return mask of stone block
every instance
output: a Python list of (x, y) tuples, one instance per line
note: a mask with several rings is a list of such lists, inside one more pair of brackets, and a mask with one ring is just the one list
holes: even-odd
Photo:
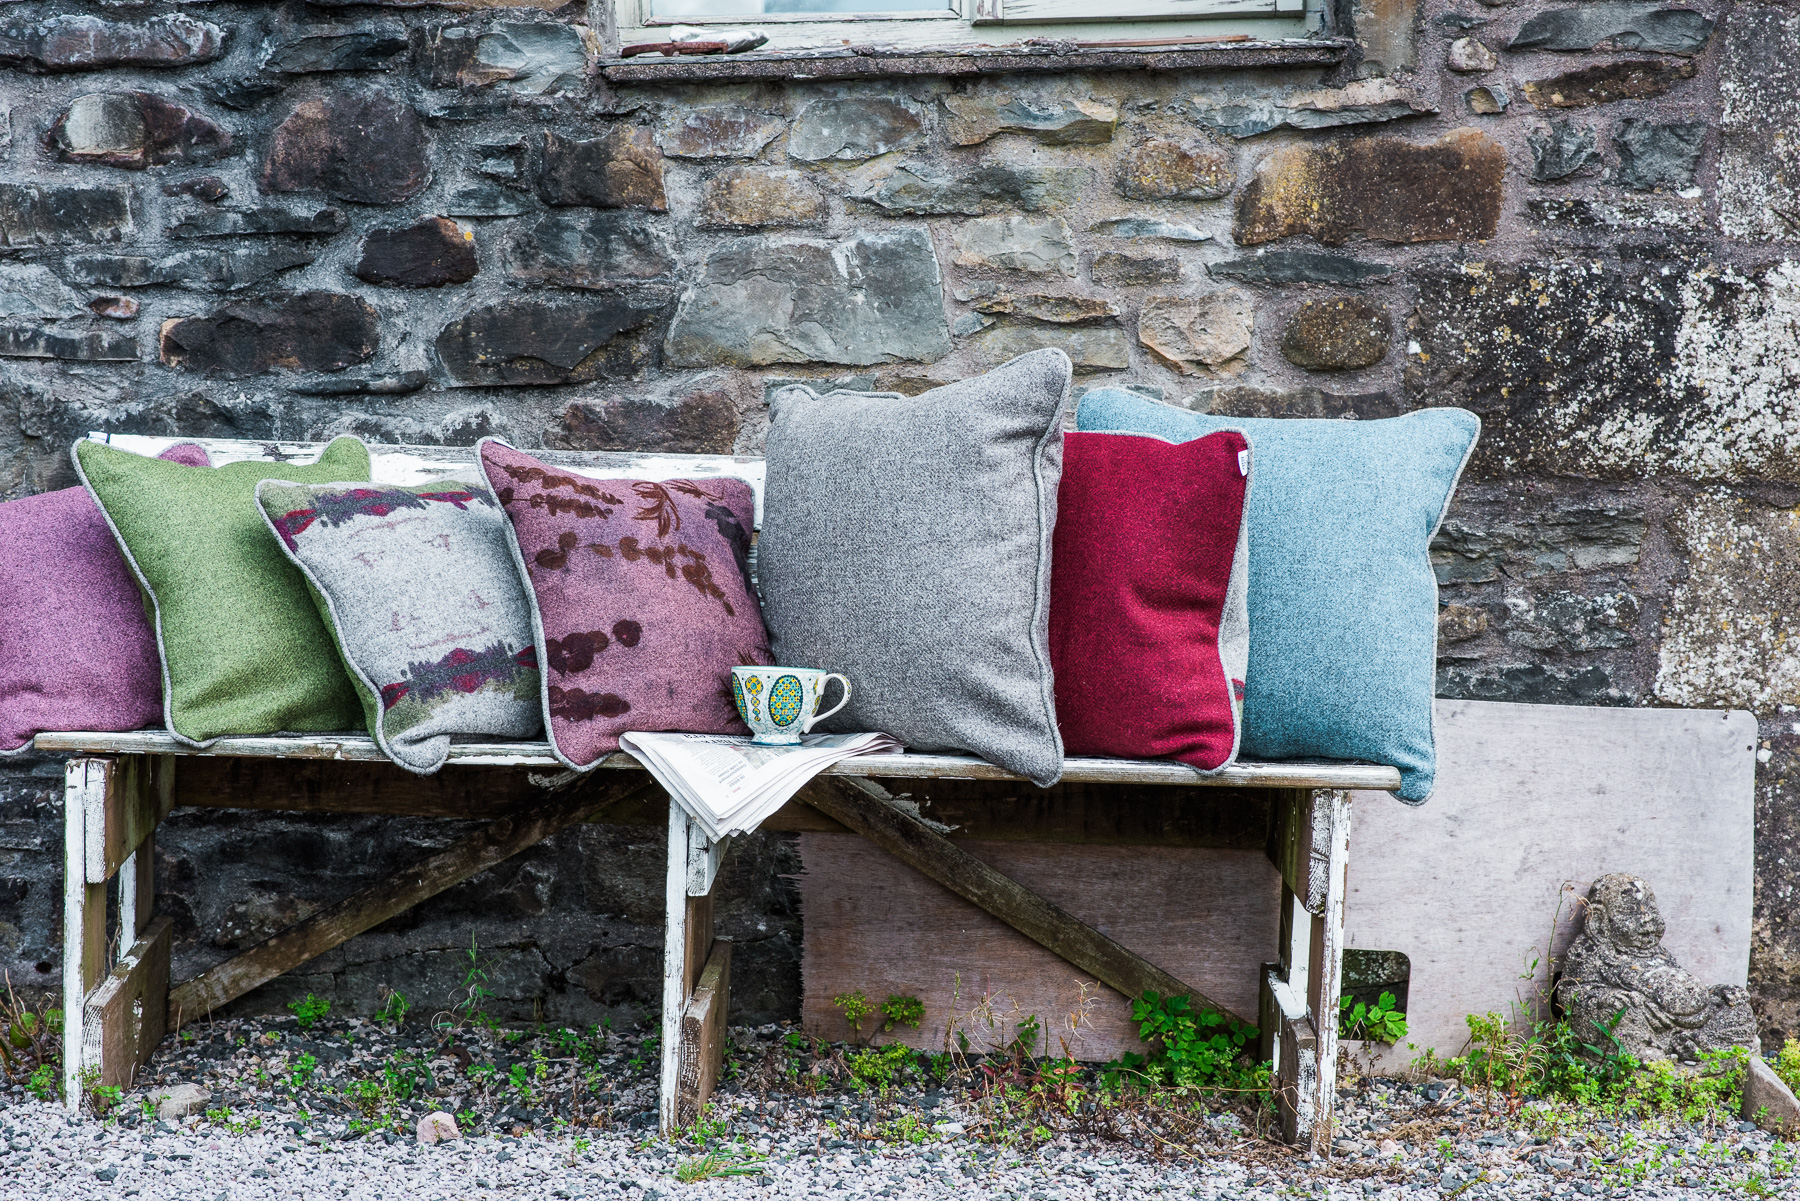
[(544, 431), (544, 445), (553, 449), (730, 454), (739, 431), (739, 416), (731, 395), (721, 390), (704, 388), (671, 401), (622, 397), (573, 403), (563, 413), (561, 424)]
[(1037, 273), (1056, 273), (1072, 276), (1076, 273), (1076, 257), (1068, 224), (1061, 217), (1031, 218), (1012, 216), (975, 220), (958, 228), (952, 233), (957, 252), (956, 263), (962, 266), (995, 268)]
[(810, 162), (830, 161), (851, 162), (923, 146), (927, 136), (927, 111), (911, 99), (873, 97), (856, 94), (810, 101), (800, 109), (788, 133), (787, 152), (793, 158)]
[(76, 362), (109, 362), (136, 361), (139, 357), (139, 345), (135, 335), (99, 330), (64, 329), (53, 326), (8, 324), (0, 324), (0, 357), (56, 360)]
[(972, 306), (979, 312), (990, 314), (1007, 314), (1053, 324), (1077, 324), (1113, 320), (1121, 315), (1117, 304), (1106, 298), (1038, 293), (1018, 294), (1001, 291), (974, 299)]
[(1378, 123), (1437, 112), (1436, 106), (1416, 91), (1383, 78), (1357, 80), (1342, 88), (1314, 88), (1283, 92), (1265, 89), (1213, 104), (1197, 99), (1192, 110), (1195, 121), (1239, 139), (1253, 137), (1283, 127), (1300, 130)]
[(1720, 228), (1728, 237), (1764, 240), (1791, 240), (1800, 223), (1800, 115), (1800, 12), (1771, 5), (1736, 5), (1729, 11), (1720, 56), (1720, 142), (1717, 190)]
[(529, 204), (517, 194), (490, 184), (477, 183), (455, 189), (442, 207), (442, 211), (448, 215), (462, 217), (494, 217), (520, 215), (529, 210)]
[(1357, 286), (1369, 280), (1390, 275), (1395, 268), (1385, 264), (1359, 260), (1349, 256), (1310, 251), (1259, 251), (1254, 256), (1207, 264), (1207, 272), (1212, 277), (1270, 286), (1285, 286), (1310, 283)]
[(597, 290), (641, 289), (655, 285), (650, 296), (668, 300), (676, 271), (675, 246), (670, 236), (642, 214), (628, 211), (548, 212), (513, 237), (507, 255), (510, 278), (517, 282)]
[(316, 291), (228, 305), (210, 316), (174, 319), (164, 322), (160, 337), (161, 361), (171, 368), (239, 378), (278, 369), (293, 372), (335, 371), (368, 360), (379, 347), (378, 317), (374, 309), (361, 299), (338, 293)]
[(1350, 138), (1323, 144), (1287, 147), (1264, 158), (1240, 196), (1235, 237), (1242, 246), (1305, 233), (1328, 245), (1340, 244), (1357, 234), (1394, 243), (1488, 239), (1497, 231), (1507, 161), (1504, 147), (1474, 128), (1451, 130), (1434, 142), (1421, 144), (1385, 137)]
[(97, 315), (115, 320), (126, 321), (135, 319), (139, 314), (141, 306), (139, 301), (134, 298), (122, 296), (104, 296), (95, 298), (89, 302), (88, 308)]
[(750, 109), (740, 105), (725, 104), (696, 107), (683, 106), (669, 113), (659, 131), (659, 140), (664, 155), (683, 159), (753, 158), (788, 127), (783, 116)]
[(1531, 650), (1576, 653), (1605, 649), (1622, 649), (1638, 645), (1634, 630), (1642, 614), (1642, 603), (1628, 591), (1587, 595), (1563, 590), (1537, 597), (1523, 596), (1507, 597), (1506, 642)]
[(144, 92), (88, 94), (77, 98), (53, 123), (45, 141), (59, 161), (95, 164), (141, 170), (152, 165), (205, 163), (231, 151), (231, 136), (225, 129), (191, 110)]
[(1505, 264), (1478, 262), (1421, 266), (1411, 274), (1419, 293), (1410, 326), (1405, 388), (1412, 404), (1456, 404), (1481, 414), (1485, 426), (1470, 467), (1474, 477), (1525, 472), (1604, 478), (1682, 477), (1701, 480), (1764, 480), (1800, 483), (1792, 431), (1800, 428), (1800, 358), (1795, 355), (1794, 309), (1800, 305), (1800, 265), (1784, 262), (1756, 271), (1679, 261), (1629, 261), (1612, 266), (1590, 258)]
[(1527, 504), (1510, 506), (1511, 511), (1492, 520), (1460, 512), (1447, 519), (1431, 542), (1430, 554), (1434, 572), (1442, 585), (1485, 583), (1500, 579), (1527, 580), (1573, 572), (1628, 569), (1638, 565), (1649, 526), (1645, 511), (1636, 504), (1617, 500), (1544, 497)]
[(1160, 218), (1134, 216), (1102, 221), (1090, 226), (1091, 231), (1108, 237), (1137, 240), (1166, 240), (1184, 242), (1199, 242), (1211, 240), (1212, 235), (1191, 225), (1169, 222)]
[(0, 183), (0, 246), (17, 247), (68, 245), (118, 242), (134, 230), (131, 209), (131, 192), (123, 186), (79, 187)]
[(1464, 94), (1465, 105), (1470, 112), (1477, 115), (1500, 115), (1511, 105), (1511, 96), (1506, 88), (1499, 84), (1484, 84), (1468, 89)]
[(345, 92), (299, 102), (275, 130), (263, 167), (262, 186), (267, 192), (321, 191), (337, 199), (369, 204), (394, 204), (420, 193), (430, 181), (429, 144), (423, 124), (412, 106), (382, 92)]
[(95, 254), (68, 256), (56, 268), (65, 280), (75, 285), (128, 288), (173, 284), (186, 287), (238, 290), (264, 281), (281, 272), (310, 264), (318, 257), (315, 250), (299, 245), (279, 244), (237, 250), (191, 250), (163, 256)]
[(1576, 124), (1570, 119), (1559, 119), (1527, 131), (1527, 142), (1533, 156), (1532, 181), (1540, 183), (1557, 181), (1598, 166), (1600, 162), (1596, 129), (1592, 126)]
[(703, 189), (700, 224), (717, 227), (755, 227), (802, 224), (819, 221), (826, 213), (825, 197), (804, 172), (792, 170), (774, 170), (740, 167), (727, 169), (706, 180)]
[(383, 71), (393, 69), (393, 57), (406, 51), (408, 42), (404, 26), (381, 25), (362, 29), (311, 32), (270, 44), (265, 49), (261, 65), (263, 70), (286, 74), (323, 73), (341, 71)]
[(1306, 370), (1327, 371), (1360, 369), (1376, 364), (1385, 357), (1393, 335), (1392, 319), (1384, 306), (1357, 297), (1305, 300), (1290, 318), (1282, 334), (1281, 353), (1290, 361)]
[(1522, 90), (1528, 101), (1538, 108), (1584, 108), (1625, 100), (1649, 99), (1666, 94), (1681, 81), (1695, 76), (1697, 68), (1691, 61), (1670, 62), (1648, 59), (1626, 59), (1580, 68), (1548, 78), (1523, 83)]
[(1452, 603), (1443, 605), (1439, 611), (1437, 627), (1439, 644), (1454, 644), (1478, 638), (1487, 633), (1490, 623), (1488, 612), (1476, 607)]
[(1578, 52), (1594, 50), (1695, 55), (1702, 50), (1712, 34), (1715, 22), (1696, 10), (1621, 0), (1601, 0), (1576, 7), (1550, 9), (1531, 16), (1508, 45), (1509, 50), (1544, 50)]
[(1507, 664), (1477, 668), (1439, 667), (1436, 688), (1438, 698), (1446, 700), (1472, 700), (1504, 702), (1514, 704), (1548, 704), (1578, 706), (1619, 706), (1632, 704), (1636, 698), (1617, 685), (1604, 666), (1564, 669), (1537, 664)]
[(166, 231), (171, 238), (204, 238), (255, 235), (288, 235), (329, 236), (343, 231), (349, 225), (343, 211), (334, 208), (294, 209), (275, 206), (262, 206), (246, 210), (200, 210), (181, 215)]
[(632, 299), (592, 297), (575, 299), (515, 299), (482, 306), (443, 327), (436, 340), (437, 357), (456, 384), (464, 386), (517, 386), (577, 383), (634, 374), (650, 364), (654, 351), (649, 329), (662, 306), (641, 304)]
[(197, 91), (221, 106), (236, 111), (249, 111), (269, 98), (281, 94), (285, 82), (262, 76), (251, 76), (238, 78), (225, 78), (197, 85)]
[(432, 82), (436, 87), (489, 88), (518, 95), (565, 95), (577, 92), (584, 86), (588, 64), (588, 47), (577, 27), (554, 22), (534, 23), (501, 22), (484, 28), (447, 27), (428, 37), (425, 47), (430, 57)]
[(1209, 140), (1193, 139), (1181, 142), (1165, 139), (1149, 139), (1139, 143), (1120, 157), (1115, 182), (1116, 190), (1126, 198), (1145, 200), (1210, 200), (1229, 195), (1236, 181), (1232, 154)]
[(149, 1093), (149, 1097), (156, 1107), (157, 1119), (166, 1122), (176, 1122), (203, 1111), (212, 1098), (211, 1092), (198, 1084), (184, 1083), (171, 1086), (152, 1088)]
[(902, 360), (934, 361), (947, 353), (951, 344), (944, 315), (940, 270), (927, 232), (916, 229), (896, 229), (828, 240), (769, 235), (740, 238), (707, 255), (700, 278), (684, 295), (666, 341), (665, 354), (669, 365), (684, 367), (723, 365), (759, 367), (775, 363), (837, 363), (863, 366)]
[(1107, 251), (1094, 254), (1090, 269), (1094, 283), (1109, 287), (1133, 287), (1177, 282), (1181, 275), (1181, 265), (1179, 259), (1171, 255), (1138, 255)]
[(0, 28), (0, 65), (47, 72), (82, 71), (116, 67), (174, 68), (211, 62), (224, 54), (225, 34), (219, 25), (172, 13), (140, 22), (122, 22), (84, 14), (65, 14), (38, 21), (23, 21)]
[(618, 125), (599, 138), (586, 141), (562, 138), (548, 131), (544, 133), (535, 181), (538, 197), (549, 205), (612, 208), (640, 208), (666, 212), (662, 152), (655, 147), (652, 131), (647, 128)]
[(1749, 1057), (1744, 1078), (1740, 1116), (1742, 1120), (1754, 1122), (1761, 1128), (1789, 1139), (1800, 1133), (1800, 1100), (1763, 1057), (1754, 1050)]
[(1035, 350), (1051, 347), (1063, 350), (1077, 371), (1124, 370), (1130, 368), (1130, 337), (1124, 330), (1113, 326), (1085, 328), (1010, 322), (1001, 322), (975, 337), (973, 343), (978, 358), (987, 366), (994, 366)]
[(1326, 391), (1312, 386), (1282, 387), (1230, 384), (1200, 388), (1186, 398), (1185, 405), (1196, 411), (1231, 417), (1341, 419), (1362, 420), (1379, 419), (1398, 415), (1403, 410), (1397, 398), (1385, 392), (1353, 394)]
[(52, 320), (85, 315), (85, 305), (82, 297), (53, 275), (48, 267), (36, 264), (0, 263), (0, 316)]
[(375, 229), (366, 236), (354, 274), (367, 283), (414, 287), (437, 287), (470, 281), (478, 271), (473, 234), (446, 218), (427, 218), (411, 226), (395, 229)]
[(1158, 359), (1185, 375), (1220, 371), (1241, 365), (1241, 359), (1250, 346), (1253, 323), (1253, 303), (1247, 294), (1234, 288), (1197, 296), (1152, 296), (1146, 300), (1139, 316), (1139, 339)]
[(923, 165), (911, 164), (895, 168), (882, 168), (853, 179), (849, 195), (855, 199), (871, 203), (895, 214), (951, 215), (984, 215), (996, 212), (1058, 210), (1072, 203), (1079, 189), (1090, 179), (1091, 170), (1081, 167), (1027, 167), (1004, 163), (986, 163), (947, 175), (939, 175)]
[(1679, 191), (1693, 186), (1707, 129), (1706, 122), (1679, 122), (1664, 124), (1641, 118), (1629, 117), (1621, 120), (1614, 128), (1613, 145), (1620, 162), (1614, 179), (1620, 186), (1640, 191), (1664, 190)]
[(174, 197), (191, 197), (209, 203), (216, 203), (230, 196), (229, 188), (223, 180), (216, 176), (204, 176), (195, 178), (165, 183), (161, 189), (164, 195)]
[(441, 1111), (436, 1111), (421, 1117), (416, 1124), (415, 1141), (418, 1145), (429, 1146), (445, 1141), (456, 1141), (463, 1138), (454, 1115)]
[(1498, 55), (1478, 38), (1464, 37), (1453, 40), (1448, 51), (1446, 63), (1450, 70), (1465, 73), (1481, 73), (1493, 70), (1499, 66)]
[(1002, 94), (950, 95), (940, 101), (947, 115), (946, 132), (952, 144), (960, 146), (978, 145), (1002, 133), (1021, 134), (1047, 145), (1100, 144), (1111, 142), (1120, 117), (1116, 106), (1101, 101), (1058, 98), (1037, 99)]
[(1687, 560), (1687, 575), (1676, 587), (1664, 614), (1654, 691), (1658, 701), (1676, 706), (1742, 708), (1764, 713), (1800, 704), (1800, 509), (1762, 505), (1722, 491), (1710, 491), (1686, 502), (1671, 522), (1671, 532)]
[(389, 376), (363, 377), (350, 377), (339, 375), (323, 375), (302, 380), (288, 386), (287, 391), (298, 395), (319, 396), (408, 395), (422, 390), (429, 382), (429, 375), (423, 370), (412, 370)]

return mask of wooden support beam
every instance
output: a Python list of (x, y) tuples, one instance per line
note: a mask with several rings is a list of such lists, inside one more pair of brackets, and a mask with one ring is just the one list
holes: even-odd
[(677, 1121), (684, 1128), (697, 1121), (721, 1074), (729, 1001), (729, 978), (732, 943), (726, 939), (716, 939), (682, 1015), (680, 1064), (678, 1082)]
[(90, 777), (84, 795), (86, 877), (89, 883), (101, 883), (112, 878), (167, 813), (166, 802), (172, 799), (172, 790), (158, 787), (158, 768), (171, 769), (174, 757), (133, 756), (123, 758), (86, 760)]
[(392, 917), (636, 793), (657, 786), (633, 774), (617, 780), (586, 777), (572, 784), (566, 794), (545, 800), (532, 812), (496, 821), (421, 862), (327, 908), (170, 990), (169, 1005), (177, 1025), (197, 1018)]
[(958, 895), (980, 907), (1088, 974), (1133, 999), (1146, 991), (1191, 997), (1196, 1006), (1213, 1008), (1248, 1021), (958, 847), (925, 824), (918, 816), (894, 805), (886, 791), (871, 781), (849, 778), (818, 777), (799, 793), (800, 798)]
[(166, 916), (153, 919), (143, 937), (123, 955), (103, 982), (87, 996), (83, 1021), (83, 1066), (97, 1072), (97, 1085), (129, 1088), (137, 1072), (166, 1033), (166, 1001), (168, 993), (172, 921)]
[(1284, 881), (1308, 913), (1323, 914), (1327, 899), (1333, 814), (1329, 798), (1341, 795), (1332, 791), (1282, 790), (1276, 803), (1274, 828), (1269, 851), (1270, 859), (1281, 873)]
[(72, 1114), (80, 1111), (84, 1040), (83, 1019), (86, 998), (106, 971), (106, 928), (107, 888), (103, 877), (99, 882), (88, 882), (87, 815), (91, 807), (99, 804), (114, 762), (106, 759), (76, 758), (65, 763), (64, 827), (63, 984), (64, 1031), (62, 1076), (64, 1104)]

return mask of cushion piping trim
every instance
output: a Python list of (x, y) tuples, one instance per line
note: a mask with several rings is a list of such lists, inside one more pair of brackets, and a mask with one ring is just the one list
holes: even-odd
[[(1057, 764), (1056, 776), (1042, 786), (1051, 786), (1060, 778), (1066, 753), (1056, 715), (1054, 675), (1048, 648), (1048, 631), (1051, 596), (1052, 549), (1058, 488), (1046, 488), (1044, 456), (1053, 438), (1060, 446), (1072, 399), (1073, 367), (1066, 352), (1056, 348), (1045, 348), (1054, 351), (1062, 361), (1061, 395), (1052, 421), (1034, 444), (1032, 454), (1032, 476), (1037, 495), (1037, 558), (1031, 644), (1038, 671), (1040, 700)], [(1058, 481), (1060, 486), (1061, 463), (1059, 458)], [(1010, 363), (994, 370), (1004, 370)]]

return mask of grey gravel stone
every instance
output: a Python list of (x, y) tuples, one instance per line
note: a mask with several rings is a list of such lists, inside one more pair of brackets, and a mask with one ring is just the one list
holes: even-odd
[(131, 362), (140, 358), (138, 341), (135, 335), (115, 333), (103, 330), (64, 330), (53, 326), (0, 324), (0, 357), (56, 360), (76, 362)]
[(241, 289), (263, 281), (283, 272), (315, 262), (318, 252), (298, 244), (273, 244), (241, 250), (195, 250), (160, 256), (132, 255), (73, 255), (61, 260), (56, 269), (70, 283), (79, 285), (130, 288), (170, 284), (200, 288)]
[(1311, 88), (1280, 92), (1266, 91), (1215, 103), (1197, 103), (1194, 108), (1195, 120), (1240, 139), (1253, 137), (1284, 127), (1301, 130), (1386, 122), (1436, 112), (1436, 107), (1416, 91), (1382, 78), (1359, 80), (1341, 88)]
[(264, 206), (245, 210), (200, 209), (181, 215), (166, 231), (171, 238), (205, 238), (276, 234), (331, 236), (347, 228), (348, 222), (343, 212), (335, 208), (297, 209), (275, 206)]
[(1496, 115), (1504, 113), (1511, 103), (1510, 92), (1501, 84), (1484, 84), (1468, 89), (1464, 94), (1465, 103), (1469, 111), (1477, 115)]

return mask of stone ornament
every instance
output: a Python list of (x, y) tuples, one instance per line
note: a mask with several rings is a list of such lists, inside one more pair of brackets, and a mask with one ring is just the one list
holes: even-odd
[(1641, 1060), (1696, 1060), (1702, 1052), (1757, 1046), (1757, 1026), (1744, 988), (1731, 985), (1706, 986), (1680, 966), (1660, 943), (1666, 927), (1648, 882), (1630, 874), (1616, 873), (1598, 878), (1588, 891), (1586, 927), (1570, 947), (1553, 998), (1558, 1009), (1568, 1016), (1580, 1041), (1605, 1050), (1615, 1038), (1620, 1051)]

